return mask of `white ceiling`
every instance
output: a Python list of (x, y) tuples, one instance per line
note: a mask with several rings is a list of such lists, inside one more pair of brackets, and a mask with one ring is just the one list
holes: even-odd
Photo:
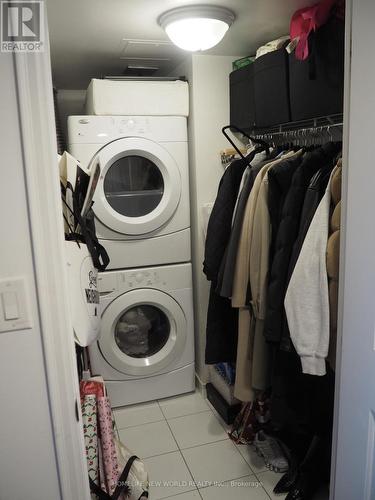
[[(167, 35), (157, 24), (157, 17), (166, 10), (179, 6), (203, 3), (226, 6), (235, 12), (236, 20), (221, 43), (207, 53), (222, 55), (248, 55), (253, 53), (258, 46), (274, 38), (288, 33), (290, 17), (297, 8), (317, 2), (314, 0), (206, 0), (202, 1), (196, 0), (47, 0), (52, 63), (54, 84), (59, 88), (70, 89), (81, 89), (86, 88), (91, 78), (106, 75), (121, 75), (127, 64), (133, 62), (150, 64), (150, 61), (145, 61), (139, 57), (161, 57), (162, 61), (156, 61), (156, 65), (161, 67), (161, 73), (166, 73), (186, 57), (186, 53), (170, 45), (135, 44), (124, 41), (124, 39), (168, 41)], [(134, 61), (123, 57), (135, 57)]]

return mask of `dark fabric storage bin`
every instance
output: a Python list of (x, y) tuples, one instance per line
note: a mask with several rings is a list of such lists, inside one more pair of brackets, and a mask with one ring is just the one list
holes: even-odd
[(297, 60), (293, 52), (289, 57), (290, 94), (291, 112), (292, 120), (295, 121), (342, 113), (343, 109), (344, 75), (344, 40), (345, 34), (344, 21), (333, 18), (309, 37), (309, 58), (304, 61)]
[(255, 60), (254, 65), (254, 92), (256, 123), (257, 127), (266, 127), (290, 121), (289, 87), (288, 66), (288, 55), (284, 47), (264, 55)]
[(244, 67), (233, 71), (230, 75), (230, 123), (245, 130), (251, 130), (255, 125), (255, 113), (254, 90), (254, 62)]

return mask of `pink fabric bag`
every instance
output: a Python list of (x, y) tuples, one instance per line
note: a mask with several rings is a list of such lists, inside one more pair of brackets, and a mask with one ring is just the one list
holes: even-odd
[(298, 40), (295, 51), (295, 57), (300, 60), (306, 60), (309, 54), (308, 38), (311, 32), (314, 31), (327, 22), (333, 7), (336, 3), (336, 0), (322, 0), (322, 1), (312, 6), (301, 9), (295, 12), (292, 17), (290, 25), (290, 36), (291, 40)]

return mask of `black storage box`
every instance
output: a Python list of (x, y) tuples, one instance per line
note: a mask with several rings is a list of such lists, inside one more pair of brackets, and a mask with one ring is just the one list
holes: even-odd
[(241, 409), (241, 402), (233, 405), (229, 405), (227, 401), (223, 397), (211, 383), (206, 384), (207, 398), (219, 414), (228, 425), (232, 424), (237, 416)]
[(288, 54), (284, 48), (277, 50), (264, 55), (255, 60), (254, 64), (254, 92), (256, 123), (257, 127), (267, 127), (290, 121), (289, 85), (288, 68)]
[(253, 129), (256, 123), (255, 116), (254, 87), (254, 63), (251, 64), (236, 70), (230, 74), (230, 124), (234, 125), (246, 131)]
[(345, 33), (344, 22), (336, 18), (332, 19), (309, 36), (309, 57), (304, 61), (296, 60), (294, 52), (289, 56), (290, 95), (291, 113), (291, 119), (295, 121), (343, 113), (344, 65), (344, 41)]

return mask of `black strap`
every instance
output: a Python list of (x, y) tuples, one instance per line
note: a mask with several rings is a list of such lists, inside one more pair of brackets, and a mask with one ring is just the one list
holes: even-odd
[(95, 227), (91, 207), (87, 215), (84, 219), (79, 212), (73, 208), (73, 209), (69, 206), (64, 197), (62, 197), (62, 201), (75, 218), (75, 227), (80, 227), (82, 234), (82, 236), (76, 233), (72, 233), (69, 239), (82, 240), (86, 244), (93, 261), (94, 267), (100, 271), (104, 271), (108, 265), (110, 261), (108, 254), (103, 246), (99, 242), (95, 232)]
[(109, 495), (105, 492), (89, 477), (90, 488), (91, 492), (95, 494), (98, 498), (100, 500), (111, 500), (111, 496)]
[[(130, 490), (130, 487), (127, 483), (127, 481), (133, 462), (139, 458), (135, 455), (130, 457), (125, 466), (118, 480), (118, 483), (113, 494), (110, 495), (104, 491), (89, 477), (90, 488), (91, 492), (97, 496), (99, 500), (118, 500), (121, 494)], [(145, 492), (140, 496), (148, 497), (148, 493)]]
[(123, 490), (128, 490), (131, 488), (130, 487), (127, 483), (128, 476), (131, 468), (135, 460), (139, 459), (138, 458), (138, 457), (134, 455), (132, 456), (131, 456), (126, 464), (124, 469), (118, 480), (118, 483), (116, 488), (112, 496), (112, 500), (118, 500), (119, 496), (125, 491)]

